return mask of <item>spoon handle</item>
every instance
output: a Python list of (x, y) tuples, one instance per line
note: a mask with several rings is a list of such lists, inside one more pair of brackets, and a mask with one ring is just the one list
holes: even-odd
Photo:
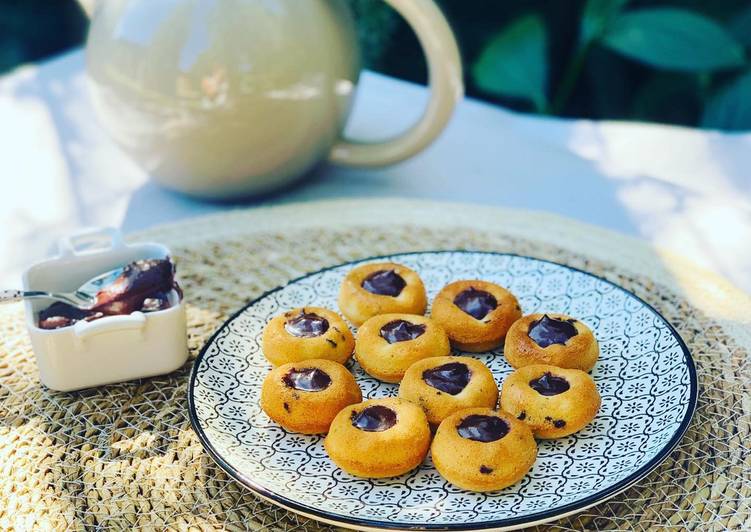
[(11, 303), (20, 301), (23, 299), (24, 295), (23, 291), (10, 289), (11, 290), (0, 290), (0, 303)]
[(30, 298), (45, 298), (62, 299), (55, 295), (40, 291), (24, 291), (12, 289), (7, 290), (0, 290), (0, 304), (18, 302)]

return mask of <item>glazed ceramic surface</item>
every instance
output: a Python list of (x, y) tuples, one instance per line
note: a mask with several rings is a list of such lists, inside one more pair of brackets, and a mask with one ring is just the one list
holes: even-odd
[[(180, 299), (167, 309), (144, 313), (139, 311), (126, 315), (107, 316), (90, 322), (83, 320), (71, 326), (51, 330), (38, 328), (39, 312), (50, 305), (49, 299), (25, 300), (26, 322), (42, 384), (54, 390), (69, 391), (168, 373), (183, 365), (188, 357), (186, 314), (184, 302)], [(32, 265), (23, 273), (23, 286), (25, 290), (72, 291), (97, 275), (140, 259), (153, 258), (163, 259), (170, 257), (170, 250), (161, 244), (151, 243), (126, 244), (119, 230), (107, 228), (91, 228), (61, 239), (59, 256)]]
[[(270, 367), (260, 349), (262, 329), (272, 317), (292, 307), (315, 305), (335, 309), (340, 281), (354, 265), (346, 264), (306, 276), (261, 296), (225, 323), (207, 344), (194, 365), (189, 392), (189, 405), (193, 426), (205, 447), (221, 467), (254, 492), (286, 508), (329, 522), (359, 528), (435, 528), (468, 529), (513, 528), (550, 520), (601, 502), (636, 482), (664, 460), (686, 430), (696, 404), (697, 384), (693, 361), (676, 331), (651, 307), (632, 294), (603, 279), (569, 267), (531, 258), (504, 254), (457, 251), (394, 255), (386, 258), (419, 271), (431, 299), (448, 281), (479, 278), (502, 284), (518, 296), (524, 312), (558, 312), (573, 315), (591, 327), (600, 344), (601, 356), (592, 373), (602, 397), (602, 407), (594, 421), (577, 434), (557, 440), (539, 441), (539, 456), (530, 473), (515, 485), (494, 493), (471, 493), (450, 485), (438, 474), (428, 458), (421, 467), (401, 477), (378, 480), (359, 479), (338, 469), (326, 456), (322, 437), (289, 433), (267, 418), (258, 405), (261, 384)], [(382, 383), (368, 376), (354, 361), (349, 363), (366, 398), (397, 395), (398, 385)], [(485, 354), (469, 354), (489, 365), (499, 385), (512, 369), (499, 351)]]
[(442, 129), (462, 92), (460, 59), (454, 38), (439, 9), (429, 0), (388, 0), (413, 26), (423, 45), (429, 66), (433, 96), (421, 121), (398, 139), (367, 145), (340, 140), (356, 88), (360, 66), (354, 22), (345, 0), (104, 0), (84, 3), (91, 9), (92, 19), (87, 48), (87, 62), (94, 104), (103, 125), (126, 152), (162, 184), (193, 195), (220, 198), (266, 192), (291, 182), (321, 160), (361, 166), (388, 164), (409, 157), (429, 144)]

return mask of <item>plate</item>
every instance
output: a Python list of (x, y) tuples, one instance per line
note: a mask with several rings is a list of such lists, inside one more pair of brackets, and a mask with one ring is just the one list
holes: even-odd
[[(189, 408), (192, 425), (209, 454), (227, 473), (261, 497), (290, 510), (327, 523), (359, 529), (514, 529), (566, 516), (606, 500), (643, 478), (668, 456), (686, 430), (696, 406), (697, 382), (694, 365), (687, 347), (672, 326), (652, 307), (621, 287), (589, 273), (560, 264), (523, 256), (488, 252), (442, 251), (399, 254), (344, 264), (306, 275), (264, 294), (226, 321), (207, 343), (196, 360), (189, 385)], [(371, 480), (354, 477), (335, 467), (324, 452), (323, 437), (289, 433), (274, 423), (258, 407), (261, 384), (271, 367), (261, 352), (261, 332), (270, 318), (290, 308), (311, 305), (335, 309), (340, 280), (355, 265), (386, 260), (401, 263), (420, 273), (430, 299), (451, 280), (478, 278), (504, 285), (518, 297), (524, 313), (548, 311), (570, 314), (589, 324), (598, 340), (602, 354), (592, 373), (602, 397), (602, 408), (593, 422), (577, 434), (555, 440), (540, 441), (537, 461), (525, 479), (503, 490), (485, 494), (464, 491), (446, 482), (436, 471), (429, 458), (418, 469), (398, 478)], [(367, 398), (396, 395), (399, 387), (372, 379), (352, 360), (349, 364)], [(474, 356), (489, 365), (499, 384), (512, 369), (499, 351)]]

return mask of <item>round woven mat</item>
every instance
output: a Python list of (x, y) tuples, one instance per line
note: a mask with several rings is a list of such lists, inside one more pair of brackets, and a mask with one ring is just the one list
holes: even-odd
[(676, 326), (693, 353), (700, 379), (699, 407), (688, 433), (670, 458), (644, 480), (608, 502), (549, 526), (559, 530), (647, 529), (658, 526), (702, 530), (751, 528), (751, 459), (748, 449), (751, 401), (749, 358), (751, 347), (751, 300), (717, 277), (649, 247), (639, 241), (550, 215), (509, 210), (395, 200), (329, 202), (242, 211), (161, 227), (133, 236), (132, 240), (158, 240), (173, 248), (188, 305), (191, 358), (182, 369), (166, 376), (73, 393), (55, 393), (41, 387), (19, 304), (0, 311), (0, 529), (104, 529), (163, 528), (310, 530), (327, 528), (261, 501), (226, 476), (204, 452), (188, 421), (186, 389), (193, 359), (211, 333), (239, 306), (269, 289), (307, 272), (345, 261), (401, 251), (461, 248), (513, 252), (561, 262), (604, 276), (648, 301)]

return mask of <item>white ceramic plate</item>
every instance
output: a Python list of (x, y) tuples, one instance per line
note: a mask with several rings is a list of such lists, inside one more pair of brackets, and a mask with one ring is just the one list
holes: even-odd
[[(644, 301), (610, 282), (580, 270), (542, 260), (507, 254), (461, 251), (400, 254), (345, 264), (304, 276), (259, 297), (227, 321), (208, 342), (195, 362), (189, 388), (189, 407), (192, 424), (206, 450), (226, 472), (260, 496), (290, 510), (333, 524), (364, 529), (510, 529), (563, 517), (608, 499), (644, 477), (669, 455), (685, 431), (696, 406), (697, 384), (693, 361), (683, 341), (665, 319)], [(385, 260), (406, 264), (421, 274), (431, 300), (444, 285), (453, 280), (477, 278), (495, 282), (510, 289), (519, 298), (524, 314), (547, 311), (571, 314), (591, 326), (600, 345), (601, 356), (592, 373), (602, 397), (602, 407), (595, 420), (578, 434), (557, 440), (539, 441), (539, 456), (531, 472), (520, 482), (499, 492), (481, 494), (464, 491), (445, 482), (428, 459), (421, 467), (399, 478), (369, 480), (353, 477), (334, 466), (324, 451), (322, 437), (289, 433), (270, 420), (259, 408), (260, 385), (271, 367), (261, 353), (261, 333), (266, 323), (274, 316), (292, 307), (311, 305), (337, 309), (336, 299), (342, 277), (356, 264)], [(355, 362), (349, 362), (366, 398), (396, 395), (399, 386), (382, 383), (367, 376)], [(489, 365), (499, 384), (511, 370), (500, 351), (474, 356)]]

